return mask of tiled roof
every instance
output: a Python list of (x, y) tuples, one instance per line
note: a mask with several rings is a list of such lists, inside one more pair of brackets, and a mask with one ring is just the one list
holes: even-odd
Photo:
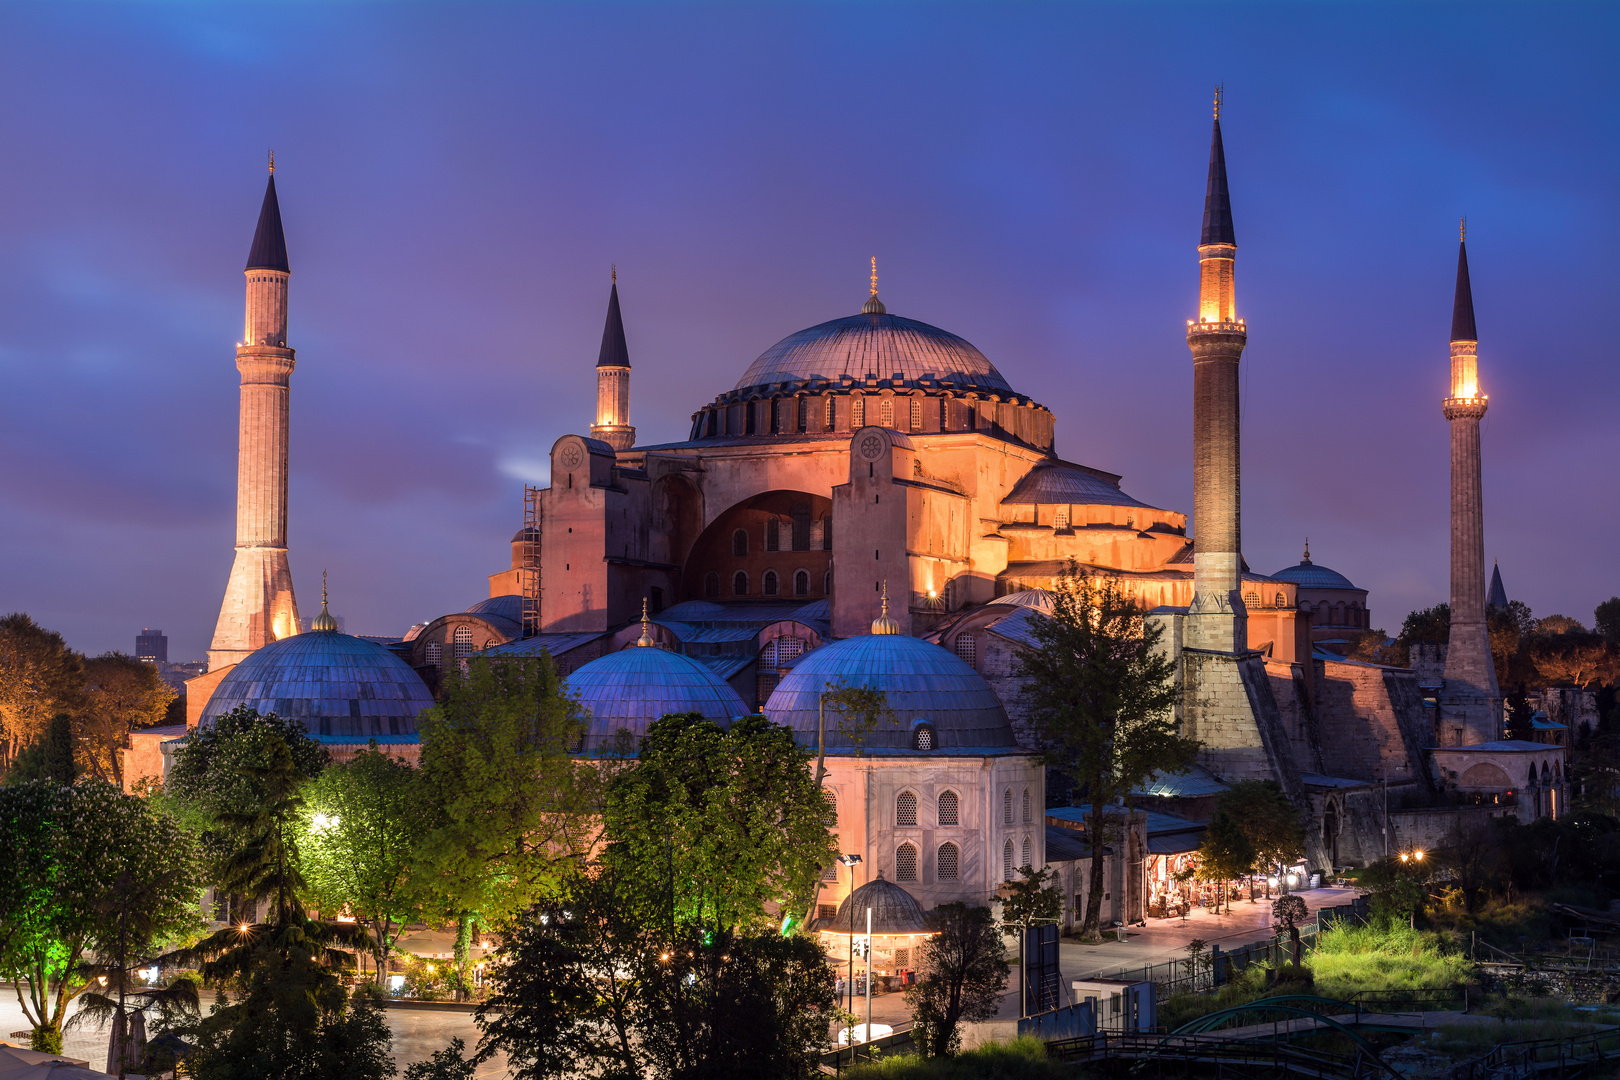
[(928, 324), (890, 314), (858, 314), (818, 324), (788, 336), (758, 356), (735, 386), (738, 390), (766, 384), (820, 377), (837, 380), (847, 375), (862, 380), (869, 374), (890, 380), (897, 372), (905, 382), (926, 378), (953, 382), (962, 387), (1012, 393), (1010, 386), (980, 350), (958, 336)]
[(1180, 797), (1193, 797), (1217, 795), (1229, 786), (1203, 767), (1195, 764), (1191, 766), (1187, 772), (1180, 774), (1155, 773), (1132, 794), (1139, 796)]
[(1020, 480), (1011, 493), (1002, 500), (1003, 505), (1054, 505), (1114, 505), (1153, 508), (1129, 496), (1117, 486), (1077, 467), (1059, 463), (1036, 466)]
[(509, 656), (537, 656), (543, 649), (555, 658), (605, 635), (600, 632), (577, 632), (541, 634), (496, 645), (482, 651), (481, 655), (494, 657)]
[(703, 663), (682, 654), (655, 647), (631, 647), (607, 654), (580, 667), (566, 678), (563, 685), (578, 698), (589, 720), (583, 749), (594, 750), (613, 745), (620, 730), (627, 730), (638, 739), (652, 722), (671, 713), (697, 712), (716, 722), (733, 719), (750, 711), (727, 682)]

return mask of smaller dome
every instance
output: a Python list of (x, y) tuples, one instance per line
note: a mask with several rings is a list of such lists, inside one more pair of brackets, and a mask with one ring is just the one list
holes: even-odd
[(518, 594), (507, 594), (483, 600), (465, 609), (465, 614), (492, 616), (506, 619), (514, 623), (521, 624), (523, 617), (523, 597)]
[(536, 528), (522, 528), (513, 535), (511, 542), (516, 543), (524, 542), (532, 539), (533, 541), (538, 542), (541, 537), (540, 531)]
[(1053, 596), (1050, 591), (1043, 589), (1029, 589), (1007, 594), (989, 601), (990, 604), (996, 604), (1031, 608), (1049, 614), (1053, 611)]
[(1357, 587), (1341, 574), (1326, 567), (1314, 564), (1311, 559), (1309, 545), (1307, 539), (1300, 563), (1271, 575), (1273, 579), (1296, 584), (1299, 588), (1318, 589), (1344, 589), (1355, 590)]
[(923, 913), (917, 901), (903, 888), (884, 879), (880, 870), (878, 878), (856, 889), (842, 902), (833, 918), (819, 922), (816, 927), (819, 932), (865, 934), (867, 929), (866, 912), (870, 907), (872, 934), (911, 935), (929, 933)]
[(334, 630), (295, 635), (261, 647), (225, 674), (206, 703), (199, 722), (205, 726), (242, 705), (302, 722), (311, 735), (357, 737), (415, 734), (418, 714), (434, 705), (434, 699), (421, 677), (398, 656), (379, 645)]
[(613, 748), (620, 730), (628, 730), (638, 741), (651, 723), (668, 714), (696, 712), (715, 722), (724, 722), (750, 711), (732, 687), (710, 668), (687, 656), (659, 648), (633, 646), (609, 654), (580, 667), (563, 682), (584, 708), (588, 725), (583, 747), (587, 752)]

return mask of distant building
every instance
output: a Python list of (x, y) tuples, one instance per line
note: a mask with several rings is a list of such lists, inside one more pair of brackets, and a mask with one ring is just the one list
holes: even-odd
[(161, 629), (143, 628), (136, 640), (136, 655), (138, 659), (153, 663), (167, 663), (167, 638)]

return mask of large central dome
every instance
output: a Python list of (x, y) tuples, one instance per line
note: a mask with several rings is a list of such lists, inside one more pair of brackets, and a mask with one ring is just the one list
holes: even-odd
[(825, 322), (788, 336), (758, 356), (735, 387), (739, 390), (766, 384), (819, 377), (834, 380), (841, 377), (891, 379), (898, 375), (907, 382), (927, 378), (1000, 393), (1012, 393), (1012, 388), (980, 350), (962, 338), (929, 324), (889, 314), (864, 313)]

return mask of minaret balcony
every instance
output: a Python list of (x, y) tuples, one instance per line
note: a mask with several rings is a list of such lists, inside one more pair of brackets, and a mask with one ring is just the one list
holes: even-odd
[(1242, 319), (1210, 321), (1201, 318), (1197, 320), (1187, 319), (1187, 330), (1189, 338), (1198, 335), (1214, 334), (1229, 335), (1242, 335), (1246, 337), (1246, 322)]
[(1488, 407), (1488, 394), (1463, 397), (1449, 397), (1443, 400), (1443, 414), (1447, 420), (1455, 420), (1461, 418), (1478, 419), (1484, 416)]

